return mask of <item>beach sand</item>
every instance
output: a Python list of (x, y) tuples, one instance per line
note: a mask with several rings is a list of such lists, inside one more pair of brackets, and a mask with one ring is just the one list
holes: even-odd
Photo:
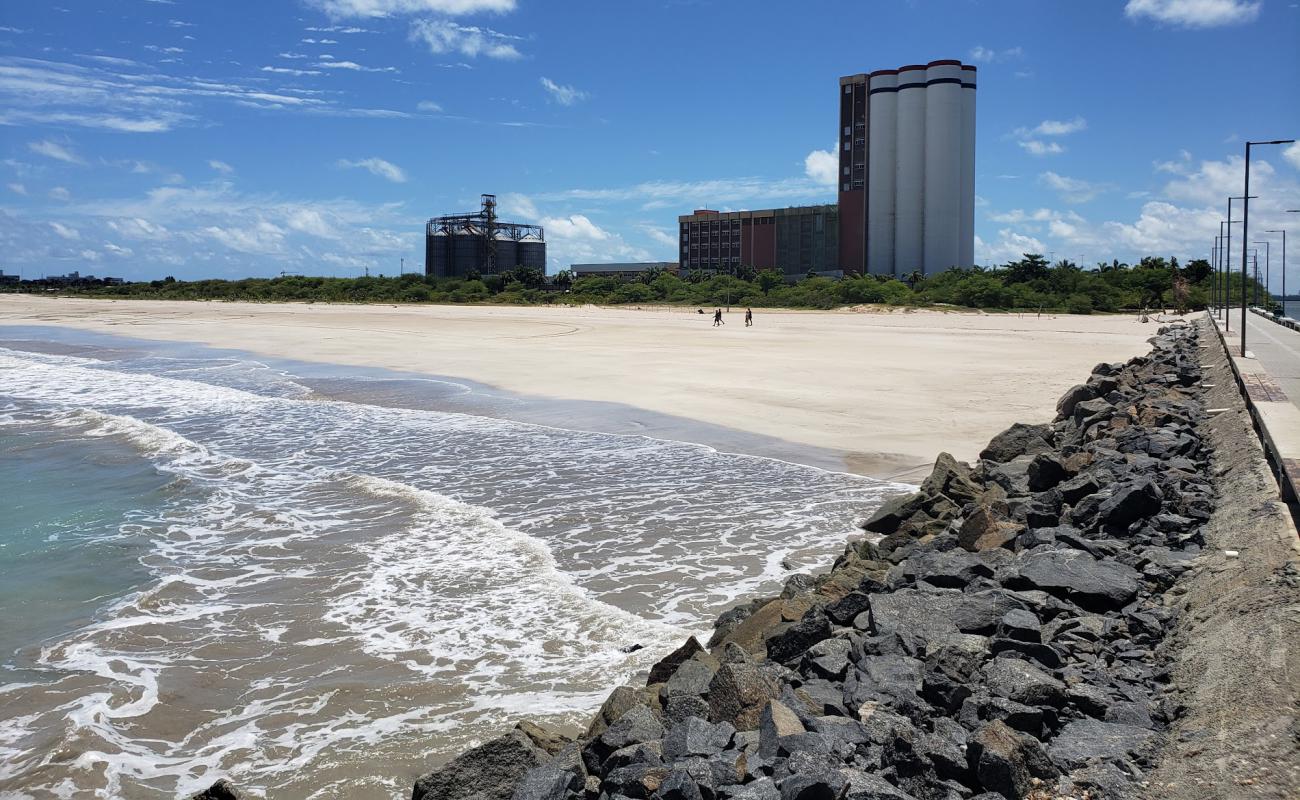
[[(1059, 394), (1086, 377), (1097, 362), (1123, 360), (1143, 352), (1158, 325), (1123, 316), (948, 313), (931, 311), (831, 312), (756, 310), (753, 328), (743, 326), (743, 309), (733, 308), (722, 328), (712, 328), (712, 315), (681, 308), (333, 305), (93, 300), (0, 295), (0, 325), (56, 325), (145, 339), (193, 343), (303, 361), (384, 368), (467, 379), (515, 393), (553, 399), (610, 402), (842, 454), (846, 471), (916, 483), (940, 450), (971, 461), (993, 435), (1016, 421), (1050, 421)], [(554, 421), (557, 425), (583, 429), (583, 419)]]

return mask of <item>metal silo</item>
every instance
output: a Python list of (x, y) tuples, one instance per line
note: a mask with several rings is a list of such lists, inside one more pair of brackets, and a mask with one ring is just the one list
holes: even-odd
[(976, 66), (962, 66), (962, 73), (962, 169), (959, 247), (959, 266), (965, 268), (974, 266), (975, 159)]
[(498, 272), (502, 273), (513, 270), (520, 265), (517, 250), (517, 244), (514, 240), (498, 236), (496, 243), (496, 267)]
[(895, 276), (903, 277), (924, 266), (924, 199), (925, 177), (926, 67), (922, 65), (910, 65), (900, 68), (898, 77), (896, 168), (894, 267)]
[(926, 71), (924, 143), (925, 148), (923, 204), (924, 274), (930, 275), (959, 265), (963, 177), (963, 96), (961, 63), (953, 59), (930, 62)]
[(881, 70), (868, 75), (869, 112), (867, 228), (866, 235), (868, 273), (873, 274), (894, 275), (894, 250), (895, 216), (898, 80), (898, 70)]
[(522, 266), (539, 269), (545, 272), (546, 266), (546, 246), (544, 241), (532, 238), (521, 240), (518, 244), (518, 252), (519, 262)]

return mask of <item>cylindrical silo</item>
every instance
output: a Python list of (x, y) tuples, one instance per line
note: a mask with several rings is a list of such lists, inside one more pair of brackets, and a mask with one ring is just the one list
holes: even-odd
[(881, 70), (868, 75), (868, 133), (867, 264), (868, 272), (872, 274), (894, 275), (894, 256), (897, 118), (898, 70)]
[(927, 68), (923, 65), (910, 65), (900, 68), (897, 78), (897, 117), (894, 272), (897, 277), (904, 278), (912, 272), (924, 268), (924, 205), (925, 171), (926, 79)]
[(518, 257), (517, 249), (517, 243), (512, 239), (498, 235), (496, 239), (496, 268), (498, 273), (504, 273), (512, 271), (521, 264)]
[(959, 266), (966, 268), (974, 265), (975, 164), (976, 74), (976, 66), (962, 66), (962, 152), (961, 223), (959, 246)]
[(545, 271), (546, 265), (546, 247), (544, 241), (525, 239), (518, 242), (519, 265)]
[(963, 115), (961, 63), (954, 60), (940, 60), (927, 64), (925, 98), (924, 221), (924, 274), (929, 275), (958, 266), (960, 258), (962, 171)]

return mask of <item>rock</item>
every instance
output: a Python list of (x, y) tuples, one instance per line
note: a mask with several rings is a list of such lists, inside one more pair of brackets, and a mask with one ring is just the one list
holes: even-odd
[(945, 588), (963, 588), (981, 577), (992, 577), (994, 572), (979, 556), (961, 549), (939, 552), (925, 552), (914, 554), (892, 572), (913, 582), (922, 581), (936, 587)]
[(1053, 450), (1048, 440), (1051, 435), (1049, 427), (1044, 425), (1028, 425), (1021, 423), (1015, 423), (1011, 427), (994, 437), (986, 448), (980, 452), (979, 457), (984, 460), (1000, 463), (1008, 462), (1017, 457), (1047, 452)]
[(549, 760), (549, 755), (532, 743), (528, 736), (518, 730), (512, 730), (507, 734), (461, 754), (445, 765), (418, 778), (412, 791), (412, 800), (509, 800), (527, 772)]
[(921, 508), (922, 496), (917, 493), (901, 495), (886, 500), (879, 508), (862, 526), (867, 531), (889, 535), (896, 532), (904, 521), (915, 515)]
[(1037, 454), (1018, 456), (1006, 462), (985, 462), (984, 467), (985, 477), (989, 482), (1002, 488), (1009, 497), (1015, 497), (1024, 496), (1030, 494), (1028, 473), (1029, 467)]
[(609, 792), (609, 796), (642, 799), (651, 798), (660, 789), (671, 770), (665, 766), (655, 766), (643, 764), (637, 764), (613, 770), (606, 774), (598, 787)]
[(831, 679), (842, 677), (847, 666), (850, 647), (849, 640), (842, 638), (830, 638), (817, 643), (808, 650), (804, 657), (804, 664), (808, 671), (814, 674)]
[(568, 737), (540, 726), (528, 721), (523, 721), (516, 724), (516, 729), (527, 736), (534, 745), (553, 756), (557, 754), (574, 741)]
[(661, 695), (666, 699), (681, 695), (688, 695), (701, 696), (706, 693), (715, 671), (713, 667), (701, 661), (689, 660), (680, 664), (664, 686)]
[(832, 633), (831, 624), (825, 612), (818, 606), (807, 612), (799, 622), (782, 632), (767, 638), (766, 645), (768, 658), (779, 663), (788, 663), (798, 658), (814, 644), (830, 637)]
[(224, 778), (218, 780), (206, 789), (191, 796), (190, 800), (247, 800), (247, 795), (238, 790), (234, 784)]
[(1085, 767), (1094, 762), (1133, 757), (1155, 736), (1154, 732), (1141, 727), (1104, 722), (1092, 719), (1081, 719), (1067, 724), (1049, 744), (1049, 751), (1052, 760), (1063, 770), (1068, 771)]
[(965, 519), (958, 533), (958, 541), (961, 547), (970, 552), (975, 552), (1009, 546), (1021, 532), (1025, 530), (1024, 526), (1008, 520), (992, 507), (983, 505), (975, 508)]
[(1143, 478), (1114, 489), (1110, 497), (1102, 502), (1098, 510), (1098, 521), (1113, 529), (1126, 529), (1135, 521), (1146, 518), (1159, 512), (1161, 508), (1162, 494), (1159, 488), (1149, 478)]
[(997, 635), (1007, 638), (1016, 639), (1021, 641), (1038, 643), (1042, 642), (1041, 625), (1036, 615), (1023, 609), (1011, 609), (998, 621)]
[(836, 800), (843, 795), (846, 783), (845, 778), (837, 771), (831, 769), (823, 763), (814, 772), (801, 772), (784, 779), (780, 784), (780, 792), (781, 800)]
[(756, 663), (723, 663), (711, 681), (707, 698), (710, 708), (710, 720), (714, 722), (728, 721), (739, 730), (758, 730), (759, 712), (765, 703), (779, 695), (781, 687), (763, 672)]
[(781, 800), (781, 793), (770, 778), (764, 777), (747, 784), (728, 794), (729, 800)]
[(699, 787), (695, 780), (685, 768), (677, 767), (672, 770), (664, 779), (655, 795), (656, 800), (703, 800), (703, 796)]
[(1036, 787), (1034, 779), (1047, 780), (1056, 776), (1057, 772), (1037, 739), (1018, 732), (998, 720), (981, 728), (970, 740), (968, 755), (971, 767), (983, 788), (998, 793), (1011, 800), (1020, 800)]
[(759, 754), (770, 758), (779, 752), (781, 741), (787, 737), (803, 734), (807, 731), (797, 716), (789, 707), (777, 700), (771, 700), (764, 707), (761, 713), (759, 725), (760, 742), (759, 747)]
[(913, 796), (895, 786), (879, 775), (858, 770), (845, 770), (844, 774), (847, 782), (845, 800), (916, 800)]
[(688, 638), (684, 644), (662, 659), (651, 668), (647, 680), (647, 685), (667, 682), (680, 665), (690, 659), (696, 654), (704, 652), (703, 648), (693, 636)]
[(1056, 408), (1059, 420), (1069, 418), (1073, 415), (1075, 407), (1078, 403), (1096, 398), (1096, 392), (1094, 387), (1081, 384), (1077, 384), (1066, 391), (1059, 399)]
[(624, 767), (638, 764), (659, 765), (664, 762), (664, 747), (662, 742), (652, 741), (630, 745), (613, 751), (603, 762), (600, 766), (600, 772), (607, 772)]
[(529, 770), (524, 776), (512, 796), (512, 800), (569, 800), (571, 793), (577, 794), (583, 790), (585, 781), (583, 776), (577, 769), (557, 763), (549, 763)]
[(1031, 491), (1039, 492), (1054, 488), (1069, 477), (1069, 473), (1060, 458), (1053, 453), (1040, 453), (1033, 458), (1028, 465), (1027, 472), (1028, 486)]
[(876, 633), (889, 632), (904, 632), (926, 641), (945, 639), (956, 633), (984, 634), (993, 632), (1000, 618), (1012, 609), (1022, 605), (1008, 593), (997, 591), (983, 591), (971, 593), (937, 590), (906, 589), (887, 594), (877, 595), (872, 599), (871, 622)]
[(1027, 705), (1059, 707), (1064, 704), (1066, 695), (1065, 684), (1032, 664), (1015, 658), (994, 658), (983, 667), (982, 672), (989, 691), (994, 695)]
[(855, 617), (870, 609), (870, 596), (864, 593), (855, 591), (847, 594), (835, 602), (825, 607), (825, 611), (828, 617), (838, 625), (849, 625)]
[(1058, 484), (1056, 488), (1060, 493), (1063, 503), (1073, 506), (1086, 496), (1094, 494), (1100, 491), (1101, 487), (1092, 474), (1084, 473)]
[(1137, 594), (1139, 573), (1133, 568), (1114, 561), (1099, 561), (1084, 551), (1073, 549), (1049, 550), (1039, 548), (1022, 554), (1022, 562), (1019, 566), (1019, 579), (1030, 588), (1040, 588), (1059, 597), (1065, 597), (1092, 610), (1123, 607)]
[(937, 495), (943, 495), (959, 506), (977, 499), (983, 489), (975, 483), (970, 467), (956, 460), (949, 453), (943, 452), (937, 458), (933, 470), (920, 487), (921, 497), (933, 497)]
[(670, 759), (676, 760), (689, 756), (711, 756), (721, 752), (727, 748), (736, 730), (729, 722), (710, 723), (705, 720), (693, 717), (685, 720), (671, 728), (664, 739), (663, 747), (665, 755)]

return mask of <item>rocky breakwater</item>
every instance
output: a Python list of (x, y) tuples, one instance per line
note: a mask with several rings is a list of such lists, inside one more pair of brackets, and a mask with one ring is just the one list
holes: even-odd
[(891, 500), (863, 525), (868, 537), (850, 545), (826, 575), (791, 577), (780, 596), (758, 600), (722, 615), (706, 648), (692, 638), (651, 670), (645, 685), (618, 687), (581, 736), (572, 740), (525, 723), (417, 780), (412, 800), (580, 800), (648, 798), (667, 800), (967, 800), (1126, 797), (1139, 794), (1153, 753), (1180, 708), (1167, 686), (1171, 659), (1164, 638), (1173, 621), (1178, 579), (1197, 556), (1213, 502), (1206, 444), (1198, 430), (1202, 409), (1196, 328), (1179, 326), (1160, 329), (1150, 354), (1122, 364), (1103, 364), (1061, 398), (1054, 423), (1014, 426), (993, 439), (973, 468), (942, 454), (918, 493)]

